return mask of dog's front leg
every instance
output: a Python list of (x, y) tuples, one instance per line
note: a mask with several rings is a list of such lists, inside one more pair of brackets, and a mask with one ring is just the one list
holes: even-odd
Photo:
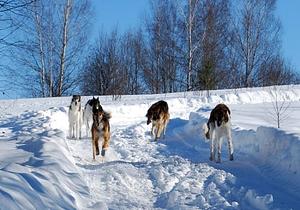
[(81, 128), (82, 130), (83, 118), (83, 114), (81, 110), (80, 114), (79, 125), (79, 139), (83, 138), (82, 137)]
[(95, 160), (96, 149), (95, 142), (94, 138), (92, 138), (92, 144), (93, 156), (93, 160)]
[(71, 123), (69, 123), (69, 138), (72, 138), (72, 129), (73, 127)]
[(155, 131), (154, 133), (155, 126), (154, 122), (152, 122), (152, 126), (151, 133), (154, 138), (155, 135)]
[(215, 157), (215, 138), (211, 138), (210, 151), (210, 158), (209, 159), (210, 161), (214, 161)]
[[(99, 151), (98, 142), (99, 137), (97, 131), (92, 128), (92, 144), (93, 156), (93, 160), (95, 160), (95, 156), (98, 155), (99, 155)], [(98, 151), (97, 149), (98, 147)]]
[(157, 125), (156, 137), (155, 141), (156, 140), (159, 138), (160, 138), (161, 133), (162, 129), (162, 125), (160, 121)]
[(217, 141), (218, 153), (217, 161), (215, 162), (220, 163), (221, 161), (221, 152), (222, 140), (223, 139), (219, 136), (216, 137)]
[(78, 121), (75, 125), (75, 138), (78, 139), (79, 137), (79, 125)]

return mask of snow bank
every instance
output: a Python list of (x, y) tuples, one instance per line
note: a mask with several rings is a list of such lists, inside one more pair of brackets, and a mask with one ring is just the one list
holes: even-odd
[(288, 134), (281, 130), (275, 128), (259, 126), (256, 132), (235, 131), (234, 134), (235, 144), (235, 148), (238, 153), (250, 155), (259, 164), (263, 172), (267, 172), (273, 175), (272, 179), (276, 180), (280, 179), (280, 180), (290, 184), (291, 188), (288, 190), (295, 191), (300, 191), (300, 182), (299, 184), (300, 176), (300, 139), (298, 135)]
[[(5, 128), (6, 131), (0, 136), (0, 157), (1, 161), (0, 166), (0, 196), (0, 209), (69, 209), (88, 208), (91, 203), (88, 203), (89, 199), (89, 191), (82, 179), (81, 175), (74, 166), (68, 147), (65, 141), (65, 135), (59, 130), (53, 130), (48, 127), (50, 119), (45, 112), (29, 112), (13, 118), (1, 124), (1, 128)], [(58, 110), (52, 109), (51, 111), (55, 112)]]
[[(291, 193), (300, 191), (300, 137), (297, 135), (288, 133), (282, 130), (271, 127), (260, 126), (255, 130), (247, 130), (233, 127), (232, 136), (233, 134), (235, 159), (249, 160), (254, 164), (259, 166), (263, 173), (272, 174), (271, 180), (283, 182), (291, 186), (289, 190)], [(183, 132), (191, 136), (201, 136), (203, 142), (199, 143), (194, 139), (185, 141), (185, 144), (199, 150), (205, 147), (209, 147), (209, 142), (205, 139), (203, 130), (201, 129), (203, 124), (207, 122), (207, 117), (203, 117), (203, 112), (194, 112), (190, 113), (189, 122), (186, 124)], [(227, 143), (226, 140), (222, 148), (225, 160), (227, 157)], [(204, 141), (207, 145), (203, 145)]]

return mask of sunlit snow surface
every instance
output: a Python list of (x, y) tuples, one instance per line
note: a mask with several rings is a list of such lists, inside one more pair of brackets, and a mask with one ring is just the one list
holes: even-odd
[[(281, 87), (229, 90), (211, 91), (208, 97), (207, 92), (196, 92), (154, 95), (124, 96), (115, 101), (109, 96), (99, 98), (104, 109), (112, 112), (111, 127), (111, 143), (104, 162), (97, 157), (96, 162), (92, 160), (91, 138), (85, 137), (85, 128), (81, 129), (84, 137), (79, 140), (67, 139), (68, 124), (67, 111), (72, 97), (35, 99), (2, 100), (0, 104), (0, 209), (250, 209), (299, 209), (300, 205), (300, 86), (285, 86)], [(202, 125), (206, 122), (213, 107), (220, 102), (226, 103), (232, 111), (232, 125), (235, 161), (229, 161), (226, 140), (222, 148), (222, 164), (209, 161), (209, 142), (205, 140), (202, 131)], [(165, 138), (155, 143), (150, 134), (151, 127), (146, 125), (145, 114), (150, 105), (159, 100), (167, 100), (170, 111), (170, 120)], [(281, 123), (281, 128), (277, 129), (274, 111), (274, 101), (275, 97), (287, 110)], [(85, 96), (82, 105), (91, 97)]]

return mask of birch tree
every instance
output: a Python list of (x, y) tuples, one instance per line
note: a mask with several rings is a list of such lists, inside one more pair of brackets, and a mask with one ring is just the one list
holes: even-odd
[(258, 85), (255, 83), (259, 67), (262, 63), (268, 61), (273, 56), (279, 52), (280, 40), (279, 38), (280, 24), (279, 20), (274, 16), (276, 0), (243, 0), (236, 7), (235, 19), (234, 42), (235, 52), (240, 62), (240, 69), (242, 69), (243, 74), (242, 82), (242, 86), (248, 87)]
[(14, 52), (14, 56), (17, 60), (20, 68), (24, 69), (24, 71), (13, 69), (12, 72), (18, 79), (18, 83), (33, 96), (47, 97), (60, 96), (70, 93), (76, 86), (77, 73), (83, 60), (82, 54), (84, 53), (87, 45), (87, 32), (89, 24), (90, 6), (89, 1), (69, 0), (60, 1), (58, 0), (49, 1), (43, 0), (36, 0), (32, 7), (27, 12), (28, 17), (26, 20), (26, 25), (23, 27), (22, 42)]

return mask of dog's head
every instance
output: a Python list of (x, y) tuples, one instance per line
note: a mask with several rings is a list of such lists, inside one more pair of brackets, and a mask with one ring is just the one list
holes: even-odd
[(103, 111), (103, 109), (101, 105), (100, 106), (100, 102), (99, 97), (95, 98), (93, 96), (93, 99), (91, 99), (91, 104), (93, 113), (97, 113), (98, 112)]
[(220, 126), (223, 124), (228, 122), (229, 120), (229, 118), (228, 113), (226, 109), (219, 109), (217, 113), (216, 111), (216, 117), (217, 125)]
[(149, 109), (146, 115), (147, 119), (147, 125), (148, 125), (153, 121), (155, 121), (159, 119), (160, 117), (159, 118), (159, 113), (157, 111), (150, 109)]
[(72, 98), (71, 104), (74, 104), (76, 106), (81, 103), (81, 96), (79, 95), (73, 95)]
[(147, 124), (148, 126), (151, 122), (152, 118), (152, 114), (148, 112), (147, 113), (146, 115), (147, 119)]
[(146, 115), (147, 119), (147, 125), (151, 123), (152, 121), (156, 121), (160, 119), (161, 115), (164, 113), (168, 113), (168, 106), (167, 102), (163, 101), (159, 101), (155, 103), (151, 105), (151, 106), (148, 110)]

